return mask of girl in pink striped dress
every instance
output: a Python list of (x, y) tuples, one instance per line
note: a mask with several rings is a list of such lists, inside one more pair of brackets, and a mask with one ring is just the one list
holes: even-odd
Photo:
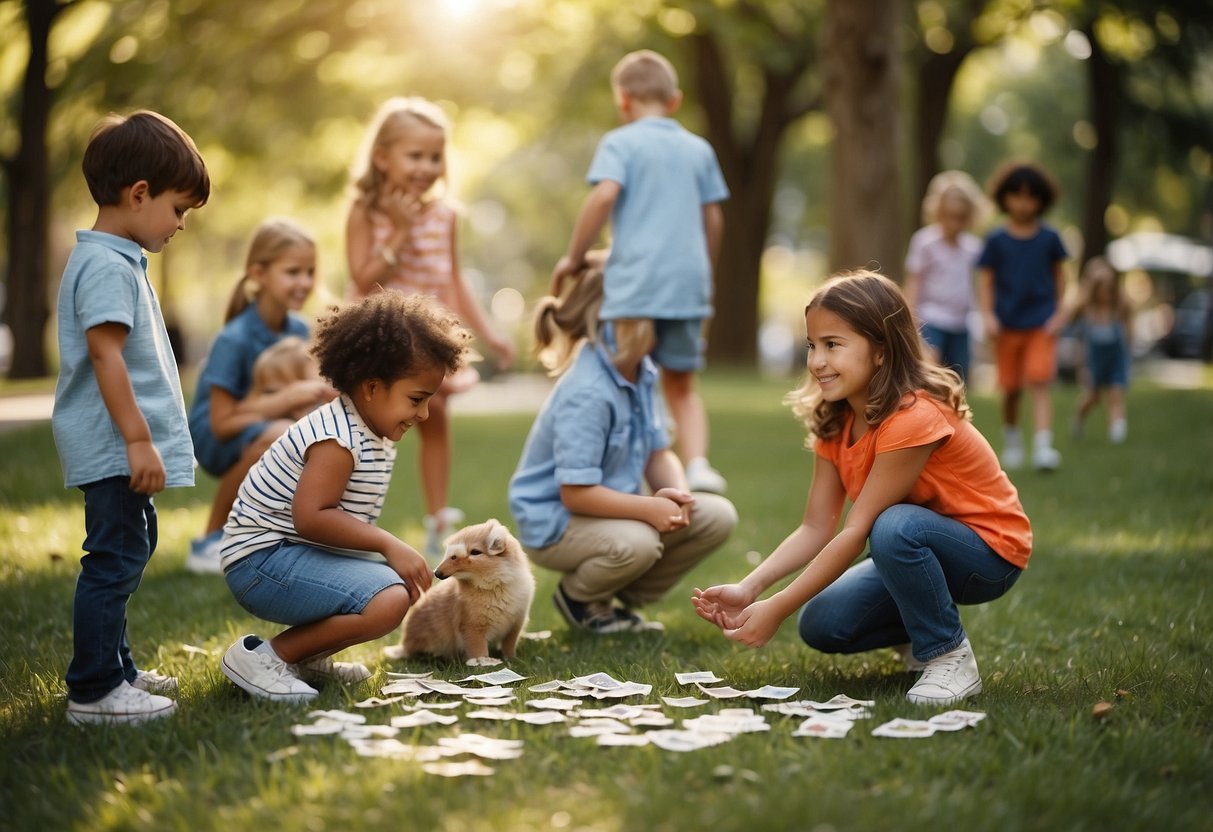
[[(353, 173), (353, 199), (347, 223), (347, 254), (351, 278), (350, 295), (356, 299), (387, 288), (407, 294), (421, 293), (434, 296), (483, 339), (496, 354), (502, 370), (512, 363), (516, 349), (511, 341), (494, 330), (485, 311), (459, 271), (456, 240), (456, 213), (442, 198), (446, 183), (446, 147), (451, 126), (439, 106), (420, 98), (392, 98), (382, 106), (371, 125)], [(446, 397), (470, 388), (480, 377), (470, 366), (448, 379), (430, 402), (428, 420), (419, 424), (421, 473), (426, 505), (427, 556), (440, 555), (442, 540), (464, 519), (462, 511), (447, 505), (452, 444)]]

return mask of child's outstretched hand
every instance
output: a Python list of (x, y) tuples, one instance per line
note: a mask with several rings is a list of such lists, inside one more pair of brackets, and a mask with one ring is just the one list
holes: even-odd
[(430, 588), (433, 577), (428, 564), (419, 552), (404, 542), (397, 539), (382, 553), (392, 568), (405, 582), (412, 603), (416, 603), (422, 592)]
[(723, 630), (737, 628), (740, 613), (754, 601), (753, 595), (740, 584), (715, 585), (705, 590), (696, 588), (692, 595), (692, 603), (700, 617), (718, 626)]
[(741, 610), (732, 621), (735, 626), (722, 628), (726, 638), (752, 648), (762, 647), (775, 635), (783, 621), (783, 617), (768, 598), (754, 603)]

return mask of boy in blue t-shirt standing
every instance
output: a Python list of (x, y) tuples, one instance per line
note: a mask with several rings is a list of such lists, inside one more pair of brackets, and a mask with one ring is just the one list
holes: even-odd
[(705, 350), (704, 323), (712, 314), (712, 273), (723, 230), (723, 216), (719, 203), (730, 195), (710, 143), (686, 130), (672, 117), (682, 102), (676, 72), (668, 60), (649, 49), (627, 54), (613, 69), (611, 80), (616, 106), (625, 125), (606, 134), (599, 144), (586, 178), (594, 186), (581, 208), (567, 252), (553, 271), (551, 293), (558, 296), (562, 279), (580, 274), (587, 253), (610, 218), (613, 242), (606, 267), (601, 320), (652, 319), (657, 332), (652, 358), (661, 369), (662, 389), (676, 427), (690, 489), (723, 494), (727, 481), (707, 462), (708, 424), (702, 401), (695, 387), (695, 373), (702, 369)]
[(1051, 384), (1055, 376), (1057, 338), (1066, 318), (1062, 303), (1065, 286), (1063, 264), (1068, 255), (1058, 232), (1040, 219), (1056, 200), (1057, 190), (1044, 170), (1033, 164), (1012, 162), (1003, 166), (990, 181), (990, 196), (1007, 216), (1007, 223), (989, 234), (979, 260), (979, 299), (987, 338), (994, 343), (999, 388), (1002, 394), (1004, 439), (1001, 463), (1008, 471), (1022, 467), (1024, 460), (1023, 439), (1018, 425), (1020, 394), (1025, 386), (1031, 395), (1034, 429), (1032, 463), (1037, 470), (1048, 471), (1060, 467), (1061, 457), (1053, 446)]
[(174, 122), (146, 110), (125, 117), (109, 116), (95, 130), (84, 153), (83, 172), (99, 211), (93, 229), (77, 231), (77, 243), (67, 263), (58, 295), (58, 339), (61, 363), (51, 423), (67, 486), (84, 492), (86, 537), (73, 606), (73, 656), (67, 671), (68, 719), (74, 723), (132, 723), (172, 714), (177, 703), (161, 694), (177, 691), (177, 679), (136, 668), (127, 639), (126, 607), (156, 546), (157, 522), (152, 496), (167, 487), (193, 485), (193, 452), (176, 364), (157, 299), (147, 276), (145, 251), (160, 252), (183, 226), (186, 212), (207, 202), (211, 181), (193, 141)]

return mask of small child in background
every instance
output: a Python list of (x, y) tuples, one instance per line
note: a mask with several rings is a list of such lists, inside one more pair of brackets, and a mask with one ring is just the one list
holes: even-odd
[(175, 123), (151, 111), (138, 111), (127, 117), (109, 116), (93, 132), (83, 156), (83, 173), (99, 212), (92, 230), (79, 231), (59, 288), (57, 310), (60, 368), (51, 423), (67, 487), (78, 487), (84, 494), (85, 549), (73, 603), (73, 655), (65, 677), (68, 690), (67, 719), (73, 723), (135, 723), (172, 714), (178, 706), (164, 694), (178, 691), (177, 679), (137, 668), (128, 641), (127, 607), (156, 548), (158, 528), (153, 496), (165, 488), (194, 485), (192, 450), (179, 376), (159, 303), (147, 276), (145, 251), (158, 254), (184, 226), (185, 213), (206, 203), (210, 192), (210, 177), (193, 141)]
[(981, 240), (970, 232), (984, 204), (980, 189), (969, 174), (959, 171), (945, 171), (932, 178), (922, 205), (923, 221), (929, 223), (911, 236), (906, 259), (905, 297), (920, 326), (920, 331), (934, 361), (957, 372), (963, 381), (967, 381), (970, 365), (970, 338), (968, 315), (975, 307), (973, 287), (976, 263), (982, 247)]
[(1022, 467), (1025, 458), (1024, 445), (1019, 425), (1020, 396), (1025, 386), (1030, 393), (1034, 430), (1032, 460), (1035, 469), (1046, 471), (1058, 468), (1062, 458), (1053, 445), (1053, 412), (1050, 387), (1056, 373), (1057, 339), (1066, 317), (1062, 302), (1066, 285), (1063, 264), (1068, 255), (1057, 231), (1040, 220), (1057, 199), (1057, 189), (1048, 174), (1036, 164), (1012, 162), (1001, 167), (990, 180), (989, 191), (994, 202), (1007, 216), (1006, 225), (989, 233), (979, 260), (979, 296), (986, 337), (994, 342), (1004, 433), (1002, 466), (1010, 471)]
[[(463, 279), (458, 262), (456, 234), (457, 213), (443, 197), (447, 181), (447, 149), (451, 127), (440, 107), (421, 98), (392, 98), (381, 107), (370, 126), (353, 172), (353, 199), (347, 222), (347, 251), (352, 297), (360, 298), (380, 289), (431, 295), (456, 314), (493, 349), (503, 370), (511, 365), (516, 351), (511, 340), (497, 333), (468, 283)], [(441, 541), (464, 519), (463, 511), (447, 505), (452, 451), (452, 441), (447, 404), (447, 396), (467, 390), (479, 380), (479, 374), (470, 366), (445, 381), (442, 389), (430, 404), (430, 418), (420, 425), (420, 465), (425, 500), (426, 556), (441, 556)]]
[[(307, 342), (302, 338), (294, 335), (284, 337), (261, 353), (254, 364), (252, 375), (252, 387), (246, 401), (249, 408), (257, 408), (262, 404), (261, 399), (274, 396), (299, 381), (315, 381), (321, 378), (314, 357), (309, 353)], [(318, 405), (309, 402), (305, 402), (287, 414), (288, 418), (297, 421)]]
[[(694, 591), (692, 602), (700, 616), (721, 628), (725, 637), (753, 648), (769, 642), (784, 620), (798, 611), (802, 641), (823, 652), (850, 654), (891, 647), (899, 653), (907, 669), (922, 672), (905, 697), (914, 704), (944, 706), (981, 692), (983, 683), (957, 605), (987, 603), (1005, 594), (1019, 578), (1031, 555), (1032, 532), (1017, 493), (985, 437), (973, 426), (964, 388), (955, 375), (925, 358), (909, 307), (895, 283), (876, 273), (861, 271), (832, 278), (813, 296), (805, 310), (808, 353), (806, 381), (784, 399), (805, 423), (816, 460), (802, 522), (742, 582)], [(796, 579), (769, 597), (759, 600), (764, 591), (799, 569)], [(856, 562), (867, 546), (870, 556)]]
[(509, 504), (518, 526), (520, 539), (533, 561), (563, 574), (552, 600), (571, 627), (602, 634), (660, 628), (635, 612), (636, 607), (659, 600), (685, 574), (724, 542), (738, 521), (736, 510), (725, 497), (707, 493), (691, 495), (678, 457), (669, 450), (669, 439), (655, 395), (657, 371), (649, 355), (653, 347), (653, 324), (650, 320), (619, 319), (599, 324), (598, 311), (603, 303), (601, 266), (591, 265), (562, 296), (541, 299), (535, 317), (536, 351), (546, 365), (561, 376), (532, 427), (509, 487)]
[(186, 569), (197, 574), (219, 574), (222, 529), (244, 476), (255, 461), (291, 424), (293, 413), (305, 411), (333, 398), (335, 392), (319, 378), (297, 381), (270, 395), (251, 397), (254, 364), (264, 351), (289, 335), (306, 340), (309, 328), (298, 312), (310, 296), (315, 282), (316, 254), (313, 239), (307, 231), (289, 219), (271, 218), (260, 224), (252, 236), (243, 274), (230, 297), (223, 328), (212, 344), (199, 377), (189, 419), (195, 456), (201, 468), (219, 479), (204, 534), (191, 542)]
[(1074, 415), (1073, 430), (1076, 439), (1081, 437), (1086, 417), (1106, 392), (1108, 404), (1108, 437), (1114, 443), (1122, 443), (1127, 437), (1127, 423), (1125, 401), (1130, 356), (1131, 312), (1127, 299), (1124, 295), (1119, 274), (1104, 257), (1094, 257), (1083, 268), (1080, 298), (1074, 311), (1086, 349), (1086, 389)]
[(695, 381), (704, 364), (704, 325), (713, 313), (713, 270), (723, 231), (722, 201), (730, 195), (711, 145), (683, 128), (673, 117), (683, 100), (675, 70), (666, 58), (647, 49), (627, 54), (615, 67), (610, 78), (616, 104), (624, 126), (608, 132), (599, 145), (586, 176), (593, 187), (582, 206), (567, 251), (553, 271), (551, 294), (556, 295), (560, 280), (583, 272), (586, 254), (610, 219), (612, 240), (605, 276), (605, 299), (601, 312), (602, 320), (647, 318), (654, 321), (656, 336), (653, 359), (661, 369), (662, 391), (677, 429), (676, 438), (686, 464), (686, 476), (691, 490), (723, 494), (728, 487), (725, 478), (708, 463), (709, 425)]
[(399, 626), (408, 608), (432, 582), (428, 565), (414, 548), (376, 525), (391, 477), (397, 443), (408, 430), (428, 418), (428, 405), (446, 377), (463, 367), (469, 333), (432, 298), (388, 292), (344, 306), (318, 322), (313, 350), (321, 373), (341, 395), (294, 423), (253, 466), (242, 484), (225, 529), (222, 555), (225, 580), (241, 607), (257, 617), (289, 626), (269, 641), (252, 634), (240, 637), (223, 655), (222, 672), (253, 697), (301, 703), (319, 694), (309, 683), (328, 679), (356, 683), (371, 676), (364, 664), (332, 661), (335, 652), (381, 637)]

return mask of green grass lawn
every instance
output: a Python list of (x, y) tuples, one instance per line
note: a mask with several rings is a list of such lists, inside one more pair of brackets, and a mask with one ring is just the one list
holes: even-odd
[[(664, 634), (598, 637), (569, 633), (549, 602), (555, 576), (541, 571), (530, 629), (552, 629), (551, 639), (524, 642), (512, 667), (535, 682), (599, 671), (654, 685), (653, 695), (683, 695), (673, 672), (709, 668), (739, 689), (770, 683), (802, 687), (796, 698), (826, 698), (839, 692), (876, 700), (875, 715), (842, 740), (794, 739), (795, 718), (767, 715), (773, 730), (684, 755), (647, 748), (597, 748), (592, 740), (568, 738), (565, 728), (475, 721), (405, 730), (399, 739), (425, 745), (461, 730), (526, 740), (521, 759), (496, 763), (494, 777), (448, 780), (425, 774), (415, 762), (363, 759), (334, 737), (294, 738), (288, 731), (310, 708), (251, 701), (218, 672), (219, 655), (241, 633), (273, 631), (239, 609), (220, 578), (191, 576), (182, 569), (187, 542), (203, 522), (214, 482), (160, 496), (160, 547), (130, 608), (130, 636), (138, 661), (181, 677), (180, 711), (174, 718), (137, 728), (76, 728), (65, 723), (63, 674), (70, 655), (71, 604), (83, 527), (80, 493), (64, 491), (48, 426), (0, 435), (0, 627), (6, 641), (0, 671), (0, 829), (173, 829), (712, 830), (1208, 829), (1213, 812), (1213, 603), (1213, 391), (1162, 390), (1139, 383), (1130, 396), (1131, 436), (1124, 447), (1107, 444), (1099, 411), (1082, 443), (1058, 435), (1065, 466), (1053, 475), (1019, 472), (1014, 477), (1034, 526), (1036, 547), (1029, 570), (1007, 598), (962, 612), (985, 680), (985, 692), (965, 705), (989, 714), (977, 728), (918, 741), (871, 738), (870, 728), (890, 718), (923, 716), (902, 698), (911, 681), (888, 651), (843, 658), (818, 654), (800, 645), (791, 622), (760, 652), (734, 646), (695, 616), (687, 599), (693, 586), (739, 579), (748, 569), (747, 552), (768, 552), (799, 520), (812, 468), (799, 427), (778, 401), (790, 383), (715, 376), (704, 381), (712, 421), (714, 462), (727, 474), (742, 520), (732, 540), (651, 613), (668, 627)], [(509, 524), (505, 487), (530, 423), (527, 416), (457, 417), (453, 499), (474, 519), (496, 516)], [(404, 442), (382, 524), (419, 543), (421, 506), (411, 437)], [(347, 651), (378, 670), (431, 669), (445, 679), (469, 673), (459, 665), (384, 662), (379, 653), (390, 638)], [(381, 672), (361, 687), (325, 687), (315, 707), (342, 708), (379, 691)], [(993, 436), (998, 422), (993, 399), (976, 397), (977, 425)], [(1073, 406), (1074, 390), (1061, 387), (1056, 398), (1060, 426)], [(1096, 721), (1091, 707), (1102, 699), (1116, 704), (1109, 718)], [(738, 704), (734, 701), (667, 714), (682, 718)], [(299, 751), (272, 764), (266, 756), (294, 744)], [(386, 722), (393, 709), (368, 712), (371, 722)]]

